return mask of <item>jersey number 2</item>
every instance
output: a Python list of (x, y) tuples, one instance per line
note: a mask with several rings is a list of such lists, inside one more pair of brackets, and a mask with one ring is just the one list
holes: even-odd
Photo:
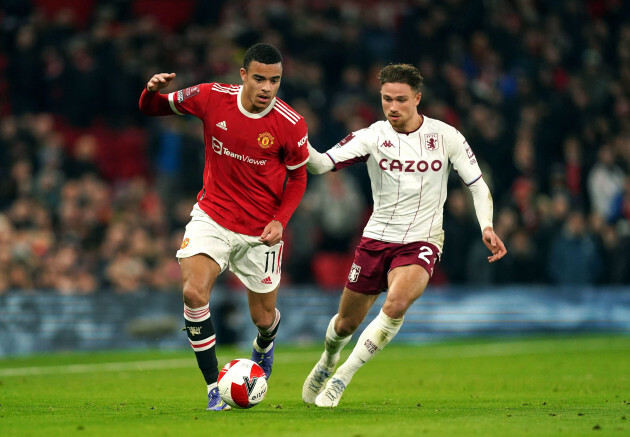
[(422, 246), (419, 252), (418, 258), (419, 258), (425, 261), (426, 263), (430, 265), (431, 263), (430, 259), (427, 257), (433, 255), (433, 252), (431, 248), (427, 246)]

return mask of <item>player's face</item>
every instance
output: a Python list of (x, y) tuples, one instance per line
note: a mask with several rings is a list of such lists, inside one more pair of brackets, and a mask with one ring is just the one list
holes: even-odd
[(399, 132), (411, 132), (415, 130), (420, 126), (422, 119), (416, 110), (421, 98), (421, 93), (414, 91), (408, 84), (402, 83), (384, 83), (381, 89), (381, 98), (383, 111), (387, 119), (394, 129)]
[(266, 64), (255, 61), (252, 61), (247, 70), (241, 68), (240, 72), (243, 83), (243, 89), (241, 103), (246, 110), (253, 113), (261, 112), (267, 108), (277, 93), (280, 84), (282, 72), (282, 67), (281, 63), (273, 64)]

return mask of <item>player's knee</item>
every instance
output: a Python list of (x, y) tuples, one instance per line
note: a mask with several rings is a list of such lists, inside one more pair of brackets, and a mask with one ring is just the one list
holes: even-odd
[(358, 323), (351, 319), (338, 316), (335, 322), (334, 328), (337, 335), (344, 337), (350, 335), (355, 332), (360, 324), (360, 320)]
[(251, 316), (252, 321), (256, 327), (263, 330), (267, 329), (274, 323), (275, 319), (275, 308), (274, 310), (255, 313), (252, 313)]
[(386, 302), (383, 306), (383, 311), (387, 316), (391, 318), (396, 319), (402, 318), (405, 314), (410, 304), (407, 300), (400, 300), (393, 300)]
[(184, 302), (188, 307), (193, 308), (197, 308), (206, 305), (209, 301), (209, 292), (200, 287), (195, 284), (185, 284), (183, 291), (183, 298)]

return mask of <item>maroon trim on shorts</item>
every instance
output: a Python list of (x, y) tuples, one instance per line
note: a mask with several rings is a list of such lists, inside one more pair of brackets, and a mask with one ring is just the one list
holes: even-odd
[(435, 265), (439, 260), (439, 249), (431, 243), (421, 241), (403, 244), (385, 242), (365, 237), (362, 237), (355, 251), (355, 256), (345, 287), (360, 294), (373, 295), (386, 291), (388, 286), (387, 275), (393, 269), (401, 266), (414, 264), (423, 267), (431, 276)]

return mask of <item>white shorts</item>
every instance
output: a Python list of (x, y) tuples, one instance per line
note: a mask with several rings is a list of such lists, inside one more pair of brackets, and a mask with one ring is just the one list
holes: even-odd
[(275, 290), (280, 282), (281, 274), (281, 262), (283, 242), (270, 247), (259, 241), (257, 237), (245, 235), (233, 232), (219, 225), (196, 204), (195, 204), (191, 213), (192, 218), (185, 228), (184, 240), (176, 255), (178, 259), (190, 257), (199, 254), (206, 254), (218, 263), (222, 272), (228, 267), (241, 281), (249, 290), (259, 293), (267, 293)]

